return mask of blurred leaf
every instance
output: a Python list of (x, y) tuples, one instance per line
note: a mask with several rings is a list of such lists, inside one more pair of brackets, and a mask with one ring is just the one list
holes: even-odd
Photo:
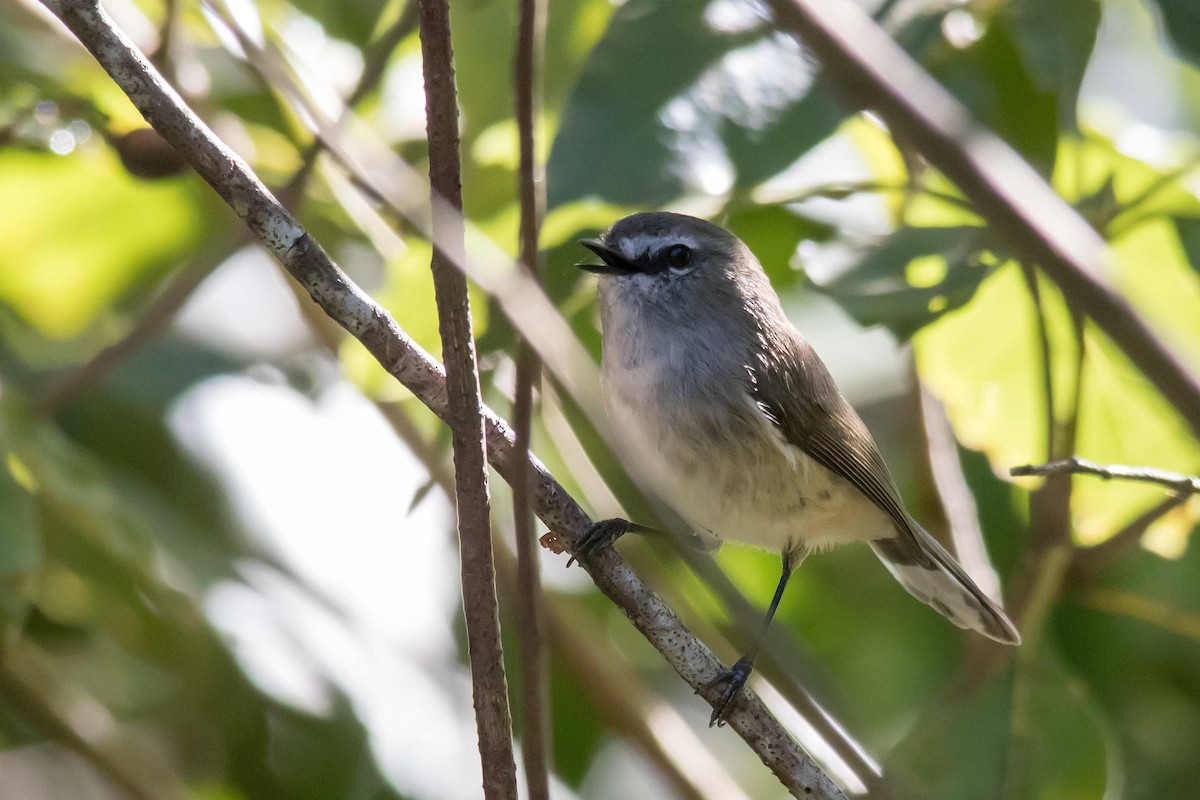
[(734, 213), (727, 221), (727, 227), (740, 237), (760, 261), (778, 291), (796, 284), (799, 273), (790, 266), (797, 248), (802, 241), (828, 241), (835, 232), (834, 226), (806, 218), (792, 212), (780, 205), (755, 207)]
[(998, 16), (989, 20), (986, 33), (967, 49), (952, 50), (934, 66), (933, 73), (968, 109), (973, 117), (998, 134), (1024, 156), (1039, 172), (1049, 175), (1053, 168), (1058, 140), (1059, 98), (1033, 78), (1030, 67), (1025, 63), (1004, 17)]
[(942, 228), (908, 227), (896, 231), (870, 250), (854, 266), (818, 287), (837, 301), (852, 316), (863, 325), (885, 324), (900, 340), (907, 340), (917, 331), (942, 315), (967, 303), (989, 271), (980, 257), (982, 229), (974, 225)]
[(1200, 548), (1191, 545), (1180, 559), (1168, 560), (1141, 549), (1108, 569), (1092, 587), (1080, 587), (1067, 596), (1055, 618), (1054, 632), (1067, 662), (1080, 675), (1110, 720), (1112, 734), (1123, 752), (1119, 785), (1114, 787), (1127, 800), (1153, 800), (1170, 797), (1188, 797), (1200, 783), (1200, 762), (1194, 756), (1200, 749), (1200, 640), (1196, 631), (1200, 626), (1200, 586), (1194, 578), (1200, 568)]
[(1194, 262), (1189, 264), (1188, 242), (1180, 235), (1194, 234), (1196, 226), (1186, 222), (1181, 226), (1166, 217), (1156, 217), (1131, 228), (1110, 243), (1119, 269), (1115, 275), (1117, 285), (1152, 328), (1186, 361), (1200, 369), (1200, 278)]
[(657, 206), (688, 192), (721, 193), (735, 185), (752, 185), (776, 173), (835, 131), (846, 114), (815, 81), (814, 69), (790, 38), (774, 32), (749, 4), (723, 3), (705, 7), (680, 0), (631, 0), (617, 9), (605, 34), (592, 53), (580, 79), (566, 105), (547, 169), (550, 208), (578, 198), (594, 196), (619, 205)]
[(1058, 192), (1078, 205), (1088, 206), (1089, 198), (1103, 199), (1108, 194), (1121, 210), (1113, 221), (1101, 220), (1106, 224), (1097, 227), (1115, 237), (1139, 220), (1158, 215), (1200, 216), (1200, 201), (1183, 180), (1188, 164), (1176, 169), (1156, 167), (1122, 152), (1112, 140), (1093, 130), (1085, 130), (1081, 137), (1063, 137), (1059, 144), (1058, 168), (1054, 174), (1053, 185)]
[(23, 586), (26, 575), (40, 562), (41, 550), (36, 502), (30, 492), (17, 481), (13, 474), (13, 467), (24, 468), (0, 445), (0, 621), (16, 617), (27, 604), (27, 597)]
[(381, 14), (386, 10), (388, 3), (377, 0), (291, 0), (294, 7), (317, 20), (329, 35), (349, 42), (360, 47), (367, 44)]
[(131, 523), (128, 512), (117, 500), (103, 466), (68, 440), (57, 428), (38, 419), (28, 410), (17, 406), (15, 398), (10, 398), (4, 415), (12, 453), (27, 467), (39, 489), (39, 498), (62, 516), (105, 540), (106, 544), (122, 557), (143, 564), (150, 556), (150, 543)]
[(1200, 273), (1200, 218), (1188, 218), (1176, 217), (1174, 221), (1176, 233), (1182, 246), (1187, 260), (1193, 271)]
[[(1045, 414), (1037, 329), (1032, 304), (1017, 264), (1002, 266), (983, 283), (971, 304), (934, 322), (915, 335), (914, 346), (921, 377), (945, 404), (957, 437), (966, 446), (987, 453), (996, 472), (1006, 476), (1009, 466), (1045, 460)], [(1089, 363), (1084, 373), (1076, 451), (1082, 456), (1104, 463), (1145, 464), (1190, 473), (1200, 466), (1200, 449), (1177, 414), (1114, 345), (1088, 325), (1086, 345)], [(1162, 497), (1162, 489), (1125, 483), (1082, 480), (1075, 481), (1072, 502), (1074, 527), (1082, 542), (1099, 541)], [(1043, 304), (1056, 357), (1052, 370), (1060, 416), (1073, 393), (1074, 350), (1071, 319), (1055, 292), (1043, 287)]]
[(1200, 65), (1200, 5), (1192, 0), (1153, 0), (1159, 11), (1167, 34), (1171, 41), (1184, 57), (1196, 64)]
[(901, 785), (908, 784), (913, 791), (920, 786), (920, 796), (931, 800), (1000, 797), (1004, 778), (1004, 754), (1007, 749), (1011, 684), (1008, 680), (994, 680), (959, 703), (936, 706), (926, 711), (916, 725), (890, 755), (893, 766), (885, 764), (885, 772), (899, 778)]
[(1008, 797), (1052, 800), (1103, 796), (1106, 789), (1107, 754), (1103, 723), (1089, 699), (1043, 643), (1021, 677), (1029, 683), (1015, 687), (1011, 675), (993, 681), (960, 702), (944, 704), (927, 712), (891, 755), (895, 773), (902, 777), (901, 784), (921, 788), (920, 796), (936, 800)]
[(1013, 35), (1024, 62), (1038, 88), (1057, 95), (1058, 113), (1062, 128), (1076, 130), (1076, 108), (1080, 86), (1095, 44), (1097, 31), (1101, 18), (1100, 0), (1016, 0), (1003, 6), (1002, 12), (1011, 22)]
[(207, 202), (195, 180), (181, 179), (148, 183), (132, 178), (108, 151), (86, 151), (70, 157), (5, 150), (0, 151), (0, 170), (6, 177), (0, 185), (0, 205), (7, 209), (0, 219), (0, 238), (7, 243), (0, 255), (0, 300), (17, 310), (28, 323), (48, 337), (63, 338), (78, 334), (119, 301), (126, 292), (161, 276), (196, 246), (205, 230), (201, 219)]

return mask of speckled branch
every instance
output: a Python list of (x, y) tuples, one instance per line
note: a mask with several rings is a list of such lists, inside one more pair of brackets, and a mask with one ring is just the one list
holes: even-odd
[[(330, 317), (360, 341), (382, 366), (442, 419), (447, 417), (447, 389), (441, 365), (411, 340), (388, 313), (349, 279), (292, 215), (276, 200), (242, 160), (233, 153), (196, 117), (94, 0), (43, 0), (44, 5), (63, 21), (129, 97), (148, 122), (194, 167)], [(600, 590), (616, 604), (683, 679), (698, 690), (724, 670), (712, 652), (691, 634), (669, 607), (649, 589), (615, 551), (608, 549), (582, 561)], [(746, 741), (795, 798), (844, 798), (844, 794), (808, 756), (753, 692), (746, 691), (735, 701), (727, 719), (730, 728)], [(539, 518), (569, 546), (592, 521), (534, 456), (526, 462), (533, 473), (534, 508)], [(484, 416), (489, 462), (511, 484), (520, 463), (511, 432), (504, 421), (487, 409)], [(717, 690), (700, 692), (710, 704), (717, 699)]]

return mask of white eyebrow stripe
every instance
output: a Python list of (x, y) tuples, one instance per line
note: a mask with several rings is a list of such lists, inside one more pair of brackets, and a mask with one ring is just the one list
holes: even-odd
[(682, 244), (694, 250), (698, 245), (698, 240), (690, 234), (683, 233), (679, 234), (662, 235), (642, 234), (620, 240), (619, 249), (624, 257), (631, 260), (635, 260), (648, 253), (655, 253), (670, 245)]

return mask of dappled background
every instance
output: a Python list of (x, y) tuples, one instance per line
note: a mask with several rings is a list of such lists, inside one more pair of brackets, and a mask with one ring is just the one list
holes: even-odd
[[(85, 52), (33, 1), (0, 8), (0, 749), (0, 798), (458, 798), (478, 796), (480, 781), (447, 481), (449, 433), (296, 289), (210, 189), (180, 163)], [(1035, 481), (1013, 483), (1008, 468), (1076, 453), (1096, 461), (1200, 473), (1200, 444), (1154, 385), (1031, 264), (1021, 264), (953, 186), (875, 117), (845, 102), (811, 57), (743, 0), (557, 0), (550, 5), (541, 141), (547, 176), (543, 287), (593, 357), (600, 356), (593, 280), (575, 269), (579, 239), (632, 211), (668, 206), (729, 225), (758, 253), (793, 320), (812, 341), (876, 435), (915, 515), (955, 546), (982, 585), (1000, 588), (1026, 639), (1015, 654), (968, 636), (907, 596), (865, 548), (848, 547), (807, 560), (783, 598), (776, 649), (756, 689), (841, 785), (897, 798), (1185, 798), (1200, 786), (1200, 558), (1188, 544), (1198, 510), (1159, 487), (1075, 477), (1069, 496), (1070, 539), (1059, 539), (1062, 488), (1029, 511)], [(1194, 0), (1026, 0), (961, 2), (866, 3), (888, 31), (985, 124), (1005, 138), (1111, 243), (1110, 280), (1196, 375), (1200, 369), (1200, 24)], [(385, 203), (365, 181), (426, 168), (420, 49), (408, 0), (118, 1), (104, 4), (204, 120), (284, 199), (340, 264), (433, 353), (439, 341), (422, 211)], [(706, 728), (709, 712), (566, 556), (541, 553), (550, 668), (554, 797), (763, 798), (784, 790), (732, 732)], [(470, 254), (517, 250), (517, 133), (511, 105), (514, 4), (477, 0), (453, 3)], [(651, 514), (572, 396), (549, 376), (540, 385), (533, 450), (595, 517)], [(726, 663), (743, 651), (747, 624), (666, 543), (626, 538), (619, 549)], [(497, 304), (472, 290), (485, 400), (509, 416), (517, 335)], [(493, 513), (510, 686), (518, 692), (510, 494), (495, 480)], [(778, 578), (778, 556), (729, 546), (716, 561), (753, 604), (764, 607)], [(318, 127), (338, 158), (311, 146)]]

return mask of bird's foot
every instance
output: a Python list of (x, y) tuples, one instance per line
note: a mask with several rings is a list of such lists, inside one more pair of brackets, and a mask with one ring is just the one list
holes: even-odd
[(710, 719), (710, 727), (715, 726), (721, 727), (726, 724), (726, 717), (734, 699), (745, 685), (753, 669), (753, 658), (748, 655), (739, 659), (730, 669), (723, 672), (715, 678), (702, 686), (697, 692), (704, 691), (721, 684), (726, 684), (714, 706), (714, 710)]
[(603, 547), (611, 546), (613, 542), (621, 536), (638, 527), (627, 520), (619, 518), (614, 518), (595, 522), (580, 536), (574, 547), (567, 565), (568, 568), (580, 558), (586, 559)]

